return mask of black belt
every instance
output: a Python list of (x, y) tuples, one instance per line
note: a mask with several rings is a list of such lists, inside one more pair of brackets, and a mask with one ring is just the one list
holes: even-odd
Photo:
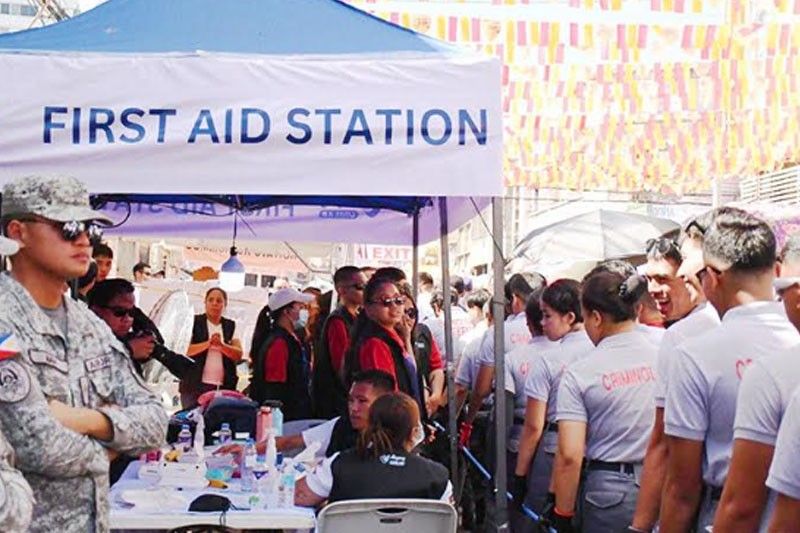
[(557, 422), (548, 422), (545, 427), (545, 431), (554, 432), (558, 433), (558, 426)]
[(590, 471), (600, 471), (617, 472), (632, 475), (635, 473), (635, 464), (631, 463), (613, 462), (590, 460), (586, 468)]
[(712, 501), (717, 501), (721, 500), (722, 493), (723, 491), (723, 487), (709, 486), (707, 486), (707, 490), (709, 491)]

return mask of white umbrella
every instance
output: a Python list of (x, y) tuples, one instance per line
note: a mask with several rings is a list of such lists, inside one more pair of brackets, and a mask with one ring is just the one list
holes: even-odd
[(512, 258), (523, 258), (532, 264), (544, 264), (588, 262), (598, 262), (608, 259), (645, 255), (646, 240), (679, 230), (679, 225), (671, 220), (630, 213), (605, 210), (595, 210), (554, 223), (532, 231), (516, 245)]

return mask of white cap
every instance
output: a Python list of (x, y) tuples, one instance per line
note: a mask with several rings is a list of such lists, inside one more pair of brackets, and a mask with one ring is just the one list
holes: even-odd
[(270, 310), (274, 311), (294, 302), (304, 303), (308, 303), (314, 300), (315, 296), (302, 293), (296, 289), (292, 288), (284, 288), (278, 290), (271, 295), (268, 300), (268, 305)]
[(800, 285), (800, 277), (781, 277), (773, 279), (773, 286), (775, 290), (779, 292), (784, 291), (796, 285)]
[(10, 256), (15, 254), (19, 250), (19, 246), (17, 242), (13, 240), (6, 237), (0, 236), (0, 255), (5, 256)]

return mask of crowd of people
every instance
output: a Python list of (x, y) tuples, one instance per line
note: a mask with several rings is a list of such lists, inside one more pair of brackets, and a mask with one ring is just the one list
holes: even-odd
[[(548, 280), (534, 272), (513, 273), (504, 284), (504, 347), (505, 391), (494, 390), (496, 360), (491, 295), (455, 276), (451, 287), (437, 289), (430, 275), (421, 272), (416, 293), (402, 269), (342, 267), (335, 272), (332, 293), (283, 287), (272, 292), (260, 314), (246, 355), (235, 322), (225, 316), (229, 295), (216, 286), (205, 293), (204, 312), (194, 317), (191, 342), (184, 355), (167, 349), (156, 327), (138, 307), (132, 282), (108, 277), (114, 252), (101, 242), (104, 215), (91, 209), (84, 186), (72, 179), (26, 178), (9, 182), (3, 190), (1, 254), (10, 258), (11, 270), (0, 275), (0, 525), (2, 531), (108, 531), (108, 486), (137, 455), (165, 444), (167, 413), (143, 379), (143, 365), (154, 358), (179, 380), (182, 406), (191, 410), (206, 391), (238, 388), (237, 366), (247, 361), (251, 378), (243, 392), (258, 404), (280, 405), (287, 421), (320, 418), (328, 422), (276, 440), (280, 452), (319, 443), (320, 467), (297, 483), (296, 503), (308, 506), (349, 499), (387, 497), (439, 498), (459, 505), (463, 527), (478, 531), (495, 520), (494, 499), (485, 481), (462, 469), (455, 488), (450, 480), (447, 436), (433, 430), (434, 422), (448, 425), (446, 361), (452, 357), (460, 444), (471, 449), (492, 471), (505, 467), (513, 500), (508, 514), (512, 532), (537, 531), (539, 527), (522, 510), (531, 509), (557, 531), (795, 531), (800, 520), (800, 364), (800, 237), (791, 237), (780, 252), (769, 224), (740, 209), (723, 206), (686, 223), (678, 238), (648, 240), (640, 270), (623, 260), (603, 261), (581, 279)], [(493, 397), (508, 396), (506, 464), (494, 464)], [(452, 316), (452, 354), (445, 353), (445, 307)], [(142, 262), (132, 269), (138, 283), (153, 274)], [(69, 284), (76, 290), (75, 299), (64, 296)]]

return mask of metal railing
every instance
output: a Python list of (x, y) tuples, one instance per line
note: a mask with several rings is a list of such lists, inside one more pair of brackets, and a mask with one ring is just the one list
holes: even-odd
[(744, 178), (740, 182), (740, 188), (741, 202), (765, 202), (781, 204), (793, 204), (800, 203), (800, 165), (770, 173)]

